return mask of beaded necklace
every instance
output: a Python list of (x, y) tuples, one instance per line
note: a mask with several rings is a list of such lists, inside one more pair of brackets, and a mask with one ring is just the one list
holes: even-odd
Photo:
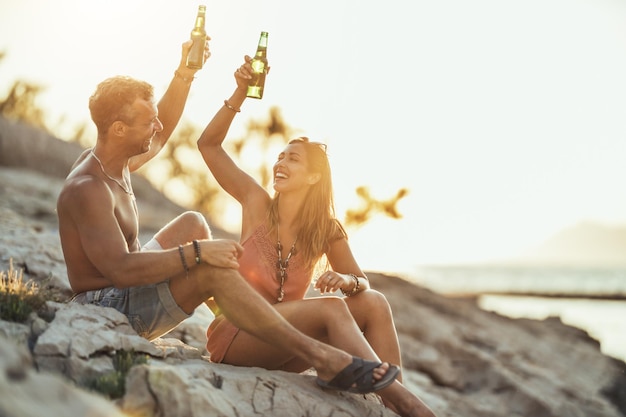
[(296, 252), (295, 247), (297, 240), (297, 235), (289, 252), (284, 260), (282, 258), (282, 245), (280, 239), (279, 231), (277, 225), (277, 250), (278, 258), (277, 265), (278, 267), (277, 276), (280, 286), (278, 292), (278, 296), (277, 301), (282, 302), (285, 294), (284, 289), (284, 284), (287, 278), (287, 269), (289, 262), (291, 258)]

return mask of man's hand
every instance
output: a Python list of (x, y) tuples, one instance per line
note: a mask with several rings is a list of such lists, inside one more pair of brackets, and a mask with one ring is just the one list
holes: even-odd
[[(183, 77), (191, 79), (198, 70), (194, 69), (191, 69), (186, 66), (187, 58), (191, 48), (193, 42), (190, 38), (181, 45), (181, 59), (179, 64), (178, 71)], [(211, 38), (207, 35), (205, 43), (204, 56), (204, 62), (207, 62), (211, 55), (209, 44)]]
[(238, 259), (243, 253), (243, 247), (236, 241), (225, 239), (219, 239), (215, 240), (203, 240), (199, 241), (201, 249), (201, 260), (211, 265), (224, 268), (238, 269), (239, 267)]

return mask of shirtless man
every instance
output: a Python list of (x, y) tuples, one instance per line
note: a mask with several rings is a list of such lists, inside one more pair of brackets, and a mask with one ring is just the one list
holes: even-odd
[[(191, 45), (189, 41), (182, 45), (182, 58), (164, 95), (157, 104), (154, 99), (152, 85), (127, 77), (112, 77), (100, 83), (89, 101), (91, 116), (97, 128), (97, 140), (94, 148), (86, 151), (78, 158), (66, 180), (57, 202), (60, 236), (70, 284), (75, 294), (73, 302), (94, 304), (114, 308), (126, 315), (137, 333), (150, 340), (165, 334), (191, 315), (200, 304), (212, 298), (226, 317), (238, 326), (269, 344), (310, 361), (316, 368), (320, 381), (335, 380), (337, 389), (348, 389), (369, 392), (383, 388), (394, 382), (395, 376), (386, 373), (390, 364), (377, 361), (360, 361), (345, 352), (310, 338), (299, 332), (271, 307), (238, 273), (238, 259), (243, 249), (239, 243), (231, 240), (212, 240), (207, 222), (201, 214), (194, 212), (183, 213), (163, 228), (142, 248), (138, 239), (138, 212), (129, 175), (154, 157), (164, 146), (181, 117), (195, 72), (184, 65)], [(369, 358), (377, 358), (373, 352), (361, 352)], [(210, 57), (207, 41), (205, 57)]]

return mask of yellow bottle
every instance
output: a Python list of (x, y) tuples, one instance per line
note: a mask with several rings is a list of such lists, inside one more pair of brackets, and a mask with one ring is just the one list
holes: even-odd
[(268, 32), (261, 32), (259, 41), (256, 53), (251, 62), (252, 70), (253, 70), (252, 77), (248, 85), (246, 97), (261, 99), (263, 96), (265, 80), (268, 67), (267, 52)]
[(206, 39), (207, 37), (205, 29), (205, 21), (206, 5), (199, 5), (194, 27), (191, 33), (191, 38), (193, 42), (187, 58), (186, 66), (191, 69), (202, 69), (204, 62), (204, 56)]

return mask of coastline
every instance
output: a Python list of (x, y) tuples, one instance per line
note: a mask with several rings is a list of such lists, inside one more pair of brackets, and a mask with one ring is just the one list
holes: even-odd
[(557, 316), (564, 323), (583, 330), (599, 342), (603, 353), (619, 360), (626, 361), (626, 323), (619, 317), (626, 317), (626, 266), (576, 266), (504, 265), (455, 265), (442, 266), (416, 267), (417, 273), (403, 274), (404, 279), (426, 287), (447, 297), (475, 299), (480, 308), (511, 318), (524, 318), (541, 320)]

